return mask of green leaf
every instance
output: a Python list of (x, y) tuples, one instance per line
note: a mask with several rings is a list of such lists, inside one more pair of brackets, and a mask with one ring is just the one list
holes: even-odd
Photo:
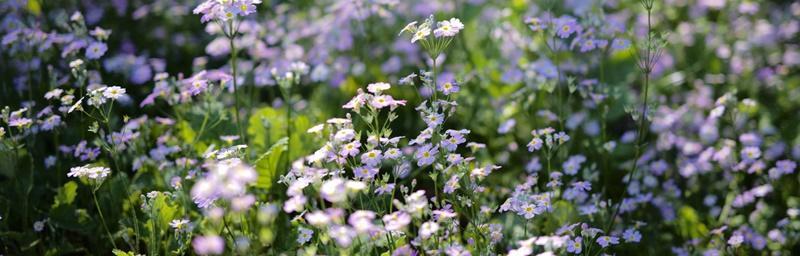
[(158, 214), (158, 224), (161, 229), (166, 229), (171, 221), (178, 217), (178, 205), (170, 200), (170, 197), (163, 193), (161, 193), (154, 199), (152, 207), (155, 208)]
[(36, 0), (28, 0), (27, 6), (27, 10), (33, 14), (38, 16), (39, 15), (41, 14), (41, 4)]
[(256, 170), (258, 173), (258, 178), (255, 186), (258, 188), (262, 188), (266, 190), (270, 189), (278, 172), (280, 160), (283, 153), (286, 149), (288, 144), (288, 139), (284, 137), (271, 146), (269, 150), (260, 156), (255, 162)]
[(250, 144), (256, 152), (263, 152), (271, 145), (275, 144), (281, 139), (287, 136), (287, 124), (291, 124), (291, 143), (291, 154), (292, 158), (299, 157), (305, 155), (310, 147), (311, 137), (306, 131), (312, 126), (308, 116), (300, 113), (292, 113), (292, 118), (288, 123), (286, 120), (286, 109), (275, 109), (271, 107), (265, 107), (255, 111), (249, 119), (249, 124), (247, 131), (250, 138)]
[(681, 235), (685, 238), (700, 238), (704, 236), (708, 233), (708, 229), (701, 221), (698, 216), (696, 212), (693, 208), (688, 206), (685, 206), (679, 209), (679, 217), (677, 221), (678, 228)]
[(54, 202), (52, 208), (55, 208), (60, 205), (68, 205), (72, 203), (76, 197), (77, 193), (78, 184), (74, 181), (68, 181), (63, 187), (59, 188), (56, 197), (54, 198)]
[(115, 250), (112, 250), (113, 255), (118, 256), (133, 256), (136, 255), (132, 252), (125, 252), (121, 250), (117, 249), (113, 249)]
[(258, 151), (265, 149), (275, 140), (285, 136), (285, 112), (277, 110), (271, 107), (265, 107), (257, 110), (249, 118), (247, 130), (250, 140), (250, 145)]

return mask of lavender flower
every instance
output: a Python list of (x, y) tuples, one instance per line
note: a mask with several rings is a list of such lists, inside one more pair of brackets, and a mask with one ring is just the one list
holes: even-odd
[(105, 43), (101, 42), (92, 42), (86, 49), (86, 58), (90, 60), (97, 59), (98, 59), (104, 55), (108, 49), (107, 45)]
[(195, 253), (202, 255), (219, 255), (223, 253), (225, 248), (225, 244), (224, 240), (220, 236), (212, 235), (207, 235), (205, 236), (199, 236), (195, 237), (192, 243)]
[(567, 240), (566, 243), (567, 249), (566, 247), (567, 252), (574, 254), (580, 254), (582, 251), (582, 237), (575, 237), (577, 238)]
[(619, 239), (618, 237), (610, 236), (601, 236), (596, 240), (597, 244), (604, 248), (608, 247), (610, 245), (614, 245), (619, 244)]
[(386, 215), (382, 218), (385, 225), (385, 229), (389, 231), (397, 231), (401, 230), (407, 226), (411, 221), (411, 216), (407, 213), (403, 211), (397, 211), (390, 214)]
[(298, 244), (302, 245), (310, 241), (314, 234), (313, 230), (301, 227), (298, 229), (298, 233), (297, 242)]
[(435, 159), (439, 152), (437, 147), (433, 147), (429, 144), (426, 144), (416, 150), (415, 157), (417, 160), (417, 165), (421, 167), (429, 165), (433, 163)]

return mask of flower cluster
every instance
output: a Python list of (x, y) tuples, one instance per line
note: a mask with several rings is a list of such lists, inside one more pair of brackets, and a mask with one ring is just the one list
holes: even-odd
[(111, 172), (110, 168), (101, 166), (83, 165), (85, 166), (72, 167), (67, 175), (69, 177), (86, 178), (97, 181), (101, 181), (107, 177)]
[(201, 20), (203, 23), (215, 20), (228, 21), (238, 16), (241, 17), (247, 16), (256, 12), (256, 5), (261, 4), (261, 0), (206, 0), (206, 1), (197, 6), (193, 11), (194, 14), (202, 14)]

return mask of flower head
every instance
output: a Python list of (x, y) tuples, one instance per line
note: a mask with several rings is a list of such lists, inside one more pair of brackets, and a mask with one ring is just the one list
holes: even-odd
[(127, 91), (123, 88), (118, 86), (110, 86), (112, 87), (108, 87), (103, 90), (103, 96), (108, 99), (111, 99), (116, 100), (123, 96), (126, 92)]
[(464, 28), (464, 26), (459, 19), (455, 18), (450, 18), (452, 19), (438, 22), (437, 28), (434, 32), (435, 37), (452, 37), (456, 35), (460, 30)]
[(110, 169), (106, 167), (100, 166), (91, 167), (90, 165), (83, 165), (85, 166), (72, 167), (67, 175), (69, 177), (76, 177), (81, 178), (85, 177), (92, 180), (101, 180), (107, 177), (110, 173)]
[(104, 55), (108, 49), (107, 45), (105, 43), (101, 42), (92, 42), (86, 49), (86, 58), (89, 59), (98, 59)]

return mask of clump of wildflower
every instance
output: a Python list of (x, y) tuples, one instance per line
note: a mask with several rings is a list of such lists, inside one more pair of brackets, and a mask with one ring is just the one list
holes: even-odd
[(207, 235), (205, 236), (199, 236), (195, 237), (192, 243), (195, 253), (202, 255), (219, 255), (223, 253), (225, 248), (225, 242), (223, 238), (219, 236), (215, 235)]
[(561, 145), (569, 141), (570, 140), (570, 136), (563, 132), (556, 133), (553, 128), (548, 127), (543, 129), (533, 130), (531, 133), (533, 136), (532, 140), (527, 144), (528, 150), (532, 152), (540, 150), (543, 146), (549, 148), (547, 149), (552, 149)]
[(256, 6), (257, 4), (261, 4), (261, 0), (206, 0), (194, 9), (193, 14), (202, 14), (201, 21), (203, 23), (214, 20), (229, 21), (237, 16), (242, 17), (247, 16), (255, 12)]
[(97, 181), (100, 181), (104, 179), (109, 175), (111, 170), (107, 167), (99, 166), (83, 165), (85, 166), (72, 167), (67, 175), (69, 177), (86, 178)]
[(248, 200), (247, 187), (256, 181), (257, 175), (254, 169), (244, 163), (238, 158), (231, 158), (207, 164), (209, 171), (207, 174), (195, 183), (191, 190), (192, 197), (197, 205), (202, 208), (206, 208), (212, 205), (217, 199), (222, 198), (228, 200), (243, 200), (244, 205), (235, 205), (240, 209), (249, 207), (254, 201)]
[(417, 20), (408, 24), (398, 33), (401, 35), (408, 33), (411, 37), (411, 43), (415, 43), (419, 42), (432, 58), (436, 58), (441, 54), (443, 50), (447, 48), (454, 38), (464, 27), (463, 23), (457, 18), (436, 22), (432, 14), (430, 17), (420, 24)]

